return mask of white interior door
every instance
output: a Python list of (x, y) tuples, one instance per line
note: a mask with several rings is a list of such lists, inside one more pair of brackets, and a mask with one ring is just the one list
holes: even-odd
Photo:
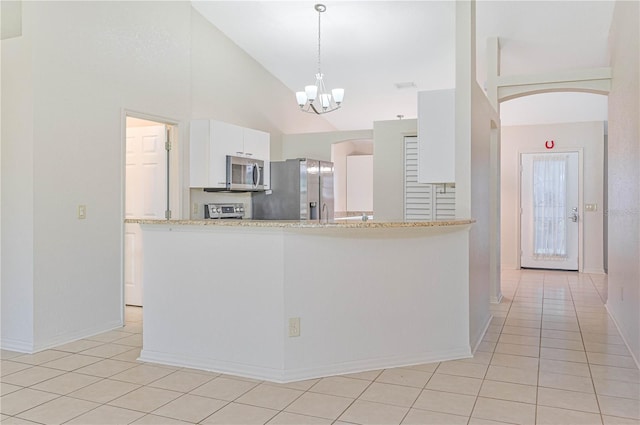
[[(163, 219), (165, 215), (167, 199), (167, 152), (165, 148), (166, 134), (166, 129), (164, 125), (132, 127), (126, 129), (126, 174), (125, 197), (125, 219)], [(124, 264), (125, 298), (125, 305), (143, 306), (143, 276), (142, 257), (143, 251), (141, 230), (139, 224), (125, 224)]]
[(579, 244), (579, 175), (579, 152), (567, 152), (565, 153), (540, 153), (522, 154), (521, 201), (521, 267), (530, 268), (578, 270)]

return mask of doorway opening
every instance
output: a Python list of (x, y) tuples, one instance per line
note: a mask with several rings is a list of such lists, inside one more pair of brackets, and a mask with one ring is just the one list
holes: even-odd
[[(579, 202), (569, 208), (577, 207), (579, 240), (578, 268), (579, 273), (603, 274), (604, 246), (603, 230), (606, 219), (605, 149), (606, 131), (607, 97), (600, 94), (584, 93), (546, 93), (531, 95), (508, 101), (500, 104), (501, 123), (500, 132), (500, 241), (500, 257), (503, 270), (516, 270), (527, 266), (521, 263), (521, 174), (520, 167), (522, 153), (558, 153), (579, 152)], [(558, 110), (554, 104), (565, 105), (571, 101), (581, 106)], [(531, 111), (525, 114), (525, 106)]]
[(361, 219), (365, 215), (369, 219), (373, 218), (373, 140), (367, 139), (352, 139), (336, 142), (331, 145), (331, 160), (334, 164), (334, 199), (335, 219), (341, 220), (354, 219)]
[[(178, 215), (179, 201), (178, 158), (176, 147), (177, 123), (168, 120), (135, 113), (125, 113), (124, 206), (123, 211), (124, 219), (168, 219)], [(144, 306), (143, 243), (140, 223), (125, 223), (123, 239), (123, 306)]]

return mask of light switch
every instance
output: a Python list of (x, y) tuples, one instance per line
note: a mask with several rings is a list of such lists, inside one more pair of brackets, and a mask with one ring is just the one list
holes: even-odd
[(585, 206), (584, 208), (586, 212), (593, 212), (597, 211), (597, 204), (585, 204)]
[(77, 213), (78, 219), (86, 219), (86, 205), (79, 205), (78, 208)]

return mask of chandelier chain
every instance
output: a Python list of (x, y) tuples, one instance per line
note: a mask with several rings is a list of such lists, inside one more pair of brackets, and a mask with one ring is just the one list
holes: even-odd
[(322, 11), (318, 9), (318, 74), (321, 74), (321, 17)]

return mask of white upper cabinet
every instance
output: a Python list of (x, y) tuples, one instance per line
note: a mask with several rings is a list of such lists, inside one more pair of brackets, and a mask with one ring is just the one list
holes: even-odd
[(450, 183), (455, 182), (455, 88), (446, 90), (426, 91), (418, 92), (418, 183)]
[(270, 162), (270, 137), (269, 133), (264, 132), (214, 120), (193, 120), (190, 127), (190, 187), (205, 188), (226, 188), (226, 155), (252, 158), (264, 161), (264, 180), (265, 188), (270, 188), (269, 166)]

